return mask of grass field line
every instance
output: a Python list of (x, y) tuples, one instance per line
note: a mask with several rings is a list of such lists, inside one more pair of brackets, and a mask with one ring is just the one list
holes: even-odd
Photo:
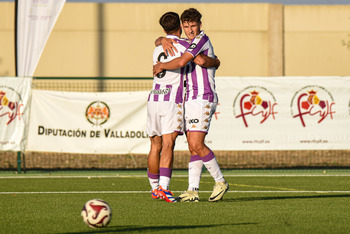
[[(148, 176), (146, 175), (103, 175), (89, 176), (85, 175), (79, 176), (66, 175), (54, 176), (49, 175), (45, 176), (33, 176), (21, 175), (18, 175), (14, 176), (0, 176), (0, 179), (46, 179), (53, 178), (51, 179), (70, 178), (89, 178), (87, 179), (94, 178), (135, 178), (139, 177), (140, 178), (144, 178)], [(263, 175), (248, 175), (241, 174), (243, 175), (238, 175), (234, 174), (228, 175), (223, 175), (226, 177), (349, 177), (350, 175), (350, 174), (324, 174), (320, 175), (320, 174), (316, 175), (308, 174), (295, 175), (289, 174), (279, 174), (273, 175), (269, 174)], [(177, 177), (179, 178), (184, 177), (188, 177), (188, 175), (172, 175), (172, 177)], [(202, 175), (202, 177), (211, 177), (211, 175)]]
[[(11, 191), (7, 192), (0, 192), (0, 195), (11, 195), (30, 194), (141, 194), (150, 193), (150, 191), (34, 191), (20, 192)], [(227, 193), (345, 193), (349, 195), (350, 191), (306, 191), (304, 190), (296, 191), (251, 191), (253, 190), (247, 191), (242, 191), (227, 191)], [(201, 191), (198, 193), (212, 193), (212, 191)], [(184, 191), (171, 191), (177, 193), (181, 193)]]
[[(262, 189), (268, 189), (283, 190), (290, 191), (294, 191), (297, 189), (286, 188), (271, 186), (262, 186), (258, 185), (244, 184), (234, 184), (230, 183), (230, 186), (241, 187), (246, 187)], [(211, 184), (214, 182), (201, 181), (201, 183)], [(182, 181), (187, 182), (187, 180), (176, 180), (178, 181)]]

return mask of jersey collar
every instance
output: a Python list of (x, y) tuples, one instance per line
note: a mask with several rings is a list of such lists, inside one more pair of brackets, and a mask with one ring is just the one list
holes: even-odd
[(177, 39), (181, 39), (177, 36), (168, 34), (166, 37), (166, 38)]

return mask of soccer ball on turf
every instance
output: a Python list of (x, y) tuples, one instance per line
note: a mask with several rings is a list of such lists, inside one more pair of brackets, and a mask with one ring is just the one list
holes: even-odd
[(109, 223), (111, 219), (112, 215), (112, 212), (110, 206), (104, 201), (100, 199), (93, 199), (86, 202), (81, 212), (81, 215), (85, 224), (92, 228), (99, 228), (106, 227)]

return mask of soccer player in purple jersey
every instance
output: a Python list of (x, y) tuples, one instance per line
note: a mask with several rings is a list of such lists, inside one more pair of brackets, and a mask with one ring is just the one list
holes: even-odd
[[(185, 68), (177, 68), (179, 69), (169, 70), (154, 76), (153, 85), (152, 89), (149, 95), (147, 106), (147, 132), (150, 137), (151, 143), (151, 148), (148, 157), (148, 176), (150, 184), (152, 188), (152, 198), (156, 199), (161, 198), (168, 202), (177, 202), (169, 188), (172, 171), (173, 159), (173, 150), (175, 145), (175, 141), (178, 135), (183, 133), (183, 84), (185, 72)], [(188, 48), (189, 44), (186, 40), (180, 40), (181, 30), (179, 14), (172, 12), (167, 12), (161, 17), (159, 22), (167, 34), (166, 38), (172, 39), (176, 43), (177, 52), (172, 56), (165, 54), (161, 46), (156, 47), (153, 54), (153, 62), (155, 65), (158, 60), (166, 62), (180, 56)], [(206, 65), (219, 66), (219, 61), (200, 54), (194, 61), (200, 65)]]
[(215, 57), (212, 45), (208, 37), (201, 29), (202, 24), (201, 19), (201, 15), (195, 8), (190, 8), (182, 13), (181, 17), (182, 27), (191, 43), (189, 47), (182, 56), (166, 63), (157, 62), (153, 69), (154, 75), (156, 75), (164, 70), (172, 69), (176, 69), (187, 65), (186, 83), (185, 118), (185, 128), (191, 157), (189, 165), (189, 186), (187, 191), (179, 196), (177, 200), (193, 202), (199, 201), (199, 197), (198, 193), (203, 163), (215, 181), (214, 189), (208, 201), (214, 202), (221, 200), (223, 196), (229, 189), (229, 185), (226, 181), (221, 171), (214, 154), (209, 147), (205, 145), (204, 141), (209, 129), (212, 116), (215, 112), (218, 101), (217, 94), (215, 90), (215, 68), (210, 67), (208, 68), (199, 67), (191, 61), (194, 57), (201, 53), (213, 58)]

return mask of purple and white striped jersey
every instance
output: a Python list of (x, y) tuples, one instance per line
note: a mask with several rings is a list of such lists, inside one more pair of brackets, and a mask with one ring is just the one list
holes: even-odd
[[(192, 60), (189, 64), (186, 77), (186, 81), (187, 85), (186, 90), (186, 100), (191, 99), (202, 99), (207, 100), (211, 102), (218, 102), (217, 94), (215, 88), (215, 68), (211, 67), (210, 68), (206, 68), (196, 65)], [(192, 54), (195, 58), (198, 54), (202, 53), (207, 56), (213, 58), (215, 57), (213, 47), (210, 41), (208, 36), (203, 31), (193, 39), (189, 47), (185, 52)]]
[[(183, 103), (183, 84), (185, 73), (185, 67), (172, 70), (165, 70), (154, 77), (152, 90), (149, 95), (148, 101), (153, 101), (157, 102), (162, 101), (172, 101), (176, 103)], [(176, 58), (181, 56), (190, 44), (186, 39), (181, 39), (176, 36), (172, 35), (168, 35), (165, 37), (171, 38), (178, 42), (173, 45), (178, 49), (174, 56), (166, 55), (163, 50), (162, 46), (156, 47), (153, 54), (153, 64), (155, 64), (159, 61), (164, 62), (168, 62)]]

